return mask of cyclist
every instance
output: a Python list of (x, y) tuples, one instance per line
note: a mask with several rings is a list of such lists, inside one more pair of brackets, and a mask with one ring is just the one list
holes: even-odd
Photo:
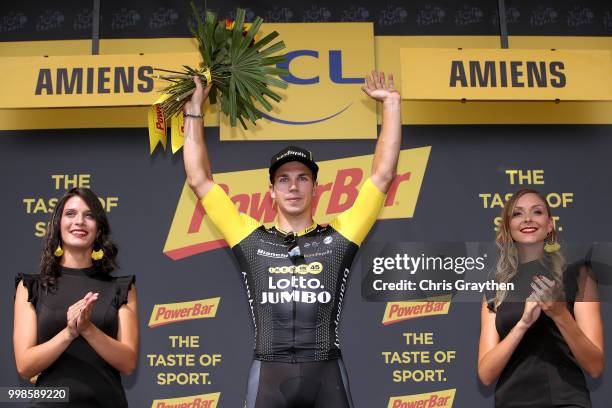
[(393, 76), (373, 71), (362, 88), (366, 94), (383, 105), (381, 131), (376, 145), (370, 177), (363, 184), (353, 206), (339, 215), (327, 226), (318, 225), (313, 221), (311, 203), (316, 194), (318, 169), (311, 152), (296, 146), (289, 146), (272, 156), (269, 169), (271, 196), (277, 206), (277, 222), (272, 228), (266, 228), (258, 221), (238, 211), (223, 189), (214, 182), (203, 132), (202, 107), (210, 89), (195, 78), (196, 90), (184, 107), (185, 123), (184, 161), (188, 183), (203, 205), (208, 216), (225, 238), (240, 265), (252, 313), (255, 330), (255, 350), (247, 387), (246, 408), (353, 407), (339, 346), (338, 329), (345, 290), (351, 264), (359, 246), (375, 222), (395, 175), (401, 142), (400, 94), (394, 89)]

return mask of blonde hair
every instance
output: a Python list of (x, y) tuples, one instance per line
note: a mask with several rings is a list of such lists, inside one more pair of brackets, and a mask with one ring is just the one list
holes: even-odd
[[(512, 237), (510, 229), (510, 222), (518, 199), (527, 194), (534, 194), (538, 196), (545, 205), (548, 217), (552, 217), (550, 207), (546, 199), (539, 191), (532, 189), (521, 189), (515, 193), (505, 204), (501, 214), (501, 223), (498, 229), (495, 240), (498, 251), (498, 255), (495, 273), (495, 280), (500, 283), (506, 283), (510, 281), (517, 275), (519, 263), (517, 247)], [(551, 272), (553, 278), (559, 287), (562, 287), (563, 275), (565, 267), (565, 261), (561, 252), (557, 251), (551, 253), (545, 252), (540, 261), (545, 269)], [(495, 310), (503, 302), (507, 294), (507, 290), (497, 290), (493, 303)], [(545, 239), (550, 242), (559, 242), (558, 234), (554, 226), (552, 230)]]

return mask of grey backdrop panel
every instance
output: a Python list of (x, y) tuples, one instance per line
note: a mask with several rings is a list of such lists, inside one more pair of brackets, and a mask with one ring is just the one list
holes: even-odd
[[(174, 262), (161, 253), (184, 182), (182, 158), (158, 151), (149, 157), (146, 129), (112, 129), (0, 132), (0, 178), (3, 188), (0, 210), (2, 230), (1, 256), (5, 263), (0, 290), (1, 363), (0, 386), (22, 385), (15, 371), (12, 342), (13, 276), (19, 272), (36, 272), (42, 240), (34, 236), (34, 222), (47, 217), (26, 214), (22, 198), (58, 196), (51, 183), (50, 174), (91, 173), (93, 188), (100, 196), (119, 196), (119, 205), (109, 215), (114, 237), (120, 246), (120, 274), (136, 274), (139, 300), (141, 343), (139, 366), (135, 373), (123, 381), (132, 407), (149, 407), (153, 399), (222, 391), (220, 407), (241, 407), (253, 343), (250, 314), (236, 265), (227, 249), (215, 250)], [(611, 126), (403, 126), (403, 148), (433, 146), (413, 219), (378, 222), (367, 241), (492, 241), (494, 234), (491, 222), (499, 209), (483, 209), (479, 192), (510, 192), (504, 169), (545, 169), (545, 182), (542, 191), (574, 192), (574, 205), (554, 212), (561, 217), (565, 239), (573, 241), (611, 241), (609, 215), (612, 203), (610, 154), (612, 150)], [(386, 303), (367, 303), (360, 298), (360, 257), (355, 261), (345, 303), (341, 336), (354, 399), (358, 407), (387, 407), (388, 397), (457, 388), (454, 407), (492, 407), (492, 388), (480, 386), (475, 373), (479, 331), (479, 305), (474, 303), (452, 303), (449, 315), (419, 318), (383, 327), (381, 323)], [(416, 346), (412, 349), (456, 350), (458, 359), (446, 369), (446, 383), (393, 383), (390, 372), (396, 367), (385, 365), (380, 352), (411, 350), (402, 343), (402, 332), (434, 331), (435, 346)], [(218, 128), (206, 129), (215, 173), (265, 167), (270, 155), (284, 146), (286, 142), (219, 142)], [(170, 353), (168, 334), (200, 335), (201, 352), (223, 354), (223, 364), (209, 370), (154, 369), (148, 366), (147, 353)], [(171, 324), (152, 329), (146, 327), (154, 304), (218, 297), (223, 298), (216, 318)], [(353, 141), (306, 141), (301, 144), (314, 151), (318, 161), (373, 153), (374, 141)], [(212, 384), (203, 386), (156, 386), (155, 374), (161, 371), (210, 371)], [(610, 407), (609, 390), (612, 385), (609, 362), (605, 375), (597, 381), (589, 381), (594, 407)], [(610, 351), (612, 305), (605, 302), (602, 306), (606, 333), (606, 351)]]

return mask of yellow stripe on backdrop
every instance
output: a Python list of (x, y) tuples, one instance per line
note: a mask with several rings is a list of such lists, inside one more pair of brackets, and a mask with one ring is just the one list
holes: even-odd
[[(612, 102), (565, 102), (557, 104), (553, 102), (474, 102), (404, 101), (402, 123), (426, 125), (465, 124), (612, 124)], [(10, 109), (0, 110), (0, 130), (56, 128), (83, 128), (146, 127), (147, 107), (122, 107), (118, 108), (37, 109)], [(375, 41), (376, 67), (396, 74), (396, 86), (401, 86), (399, 49), (411, 47), (480, 48), (499, 48), (499, 38), (495, 36), (376, 36)], [(135, 39), (101, 40), (100, 50), (102, 54), (178, 52), (194, 52), (195, 44), (191, 38), (167, 38), (162, 39)], [(59, 41), (0, 42), (0, 57), (13, 56), (65, 55), (89, 55), (92, 43), (87, 40)], [(515, 36), (510, 38), (510, 47), (528, 49), (597, 49), (612, 50), (612, 37), (549, 37)], [(206, 111), (205, 126), (219, 126), (218, 110), (214, 107)]]

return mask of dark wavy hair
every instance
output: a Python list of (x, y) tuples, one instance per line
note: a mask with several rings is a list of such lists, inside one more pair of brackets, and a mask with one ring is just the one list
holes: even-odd
[(97, 236), (94, 242), (94, 250), (104, 249), (104, 257), (99, 261), (92, 260), (94, 267), (98, 273), (109, 274), (117, 267), (116, 259), (118, 252), (118, 247), (110, 240), (110, 226), (105, 212), (97, 195), (91, 189), (79, 187), (70, 190), (60, 198), (55, 206), (48, 229), (44, 237), (43, 249), (40, 262), (40, 278), (43, 288), (48, 289), (53, 289), (57, 283), (57, 278), (61, 269), (60, 260), (61, 258), (54, 255), (55, 250), (61, 242), (61, 232), (60, 223), (66, 202), (72, 197), (77, 196), (81, 198), (88, 206), (97, 225)]

